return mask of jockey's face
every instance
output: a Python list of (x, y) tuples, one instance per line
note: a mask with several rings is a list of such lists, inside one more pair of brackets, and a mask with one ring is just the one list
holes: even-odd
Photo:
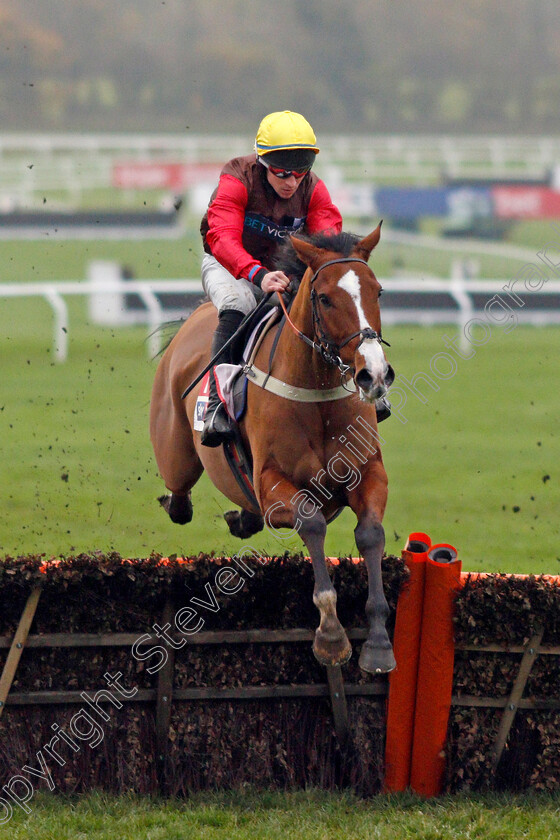
[(294, 195), (301, 181), (306, 173), (302, 173), (302, 176), (297, 177), (293, 174), (287, 178), (279, 178), (273, 174), (268, 168), (267, 171), (267, 179), (269, 183), (280, 197), (284, 199), (289, 199)]

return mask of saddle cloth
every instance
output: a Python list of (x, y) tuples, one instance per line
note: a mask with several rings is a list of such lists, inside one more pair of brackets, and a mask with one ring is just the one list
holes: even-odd
[[(242, 418), (246, 406), (247, 378), (242, 374), (244, 365), (249, 359), (258, 338), (265, 326), (278, 312), (278, 307), (274, 307), (265, 313), (255, 326), (250, 335), (243, 351), (243, 364), (218, 364), (214, 368), (218, 394), (230, 417), (237, 422)], [(195, 406), (193, 427), (197, 431), (202, 431), (209, 395), (209, 380), (210, 372), (207, 372), (201, 382), (201, 386)]]

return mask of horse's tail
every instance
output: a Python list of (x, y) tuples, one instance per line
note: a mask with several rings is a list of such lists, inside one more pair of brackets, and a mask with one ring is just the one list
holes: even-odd
[(166, 350), (186, 319), (187, 318), (180, 318), (178, 319), (171, 320), (159, 325), (147, 336), (146, 341), (149, 341), (153, 336), (157, 335), (161, 336), (160, 346), (160, 350), (155, 354), (154, 359), (161, 357)]

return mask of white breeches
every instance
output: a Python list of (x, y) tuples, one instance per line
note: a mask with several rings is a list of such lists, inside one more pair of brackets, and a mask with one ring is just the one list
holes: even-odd
[(260, 297), (261, 291), (247, 280), (240, 278), (236, 278), (223, 267), (213, 256), (205, 254), (202, 260), (201, 271), (202, 284), (205, 292), (219, 313), (226, 310), (235, 310), (247, 315), (256, 307), (256, 296)]

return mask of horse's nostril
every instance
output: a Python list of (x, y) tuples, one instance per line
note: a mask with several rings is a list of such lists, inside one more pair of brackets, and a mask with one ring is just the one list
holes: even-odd
[(372, 386), (373, 382), (373, 378), (365, 368), (364, 368), (358, 372), (355, 378), (357, 385), (364, 390), (368, 390)]
[(395, 374), (394, 370), (390, 364), (388, 364), (387, 372), (384, 379), (385, 385), (387, 388), (391, 386), (395, 379)]

